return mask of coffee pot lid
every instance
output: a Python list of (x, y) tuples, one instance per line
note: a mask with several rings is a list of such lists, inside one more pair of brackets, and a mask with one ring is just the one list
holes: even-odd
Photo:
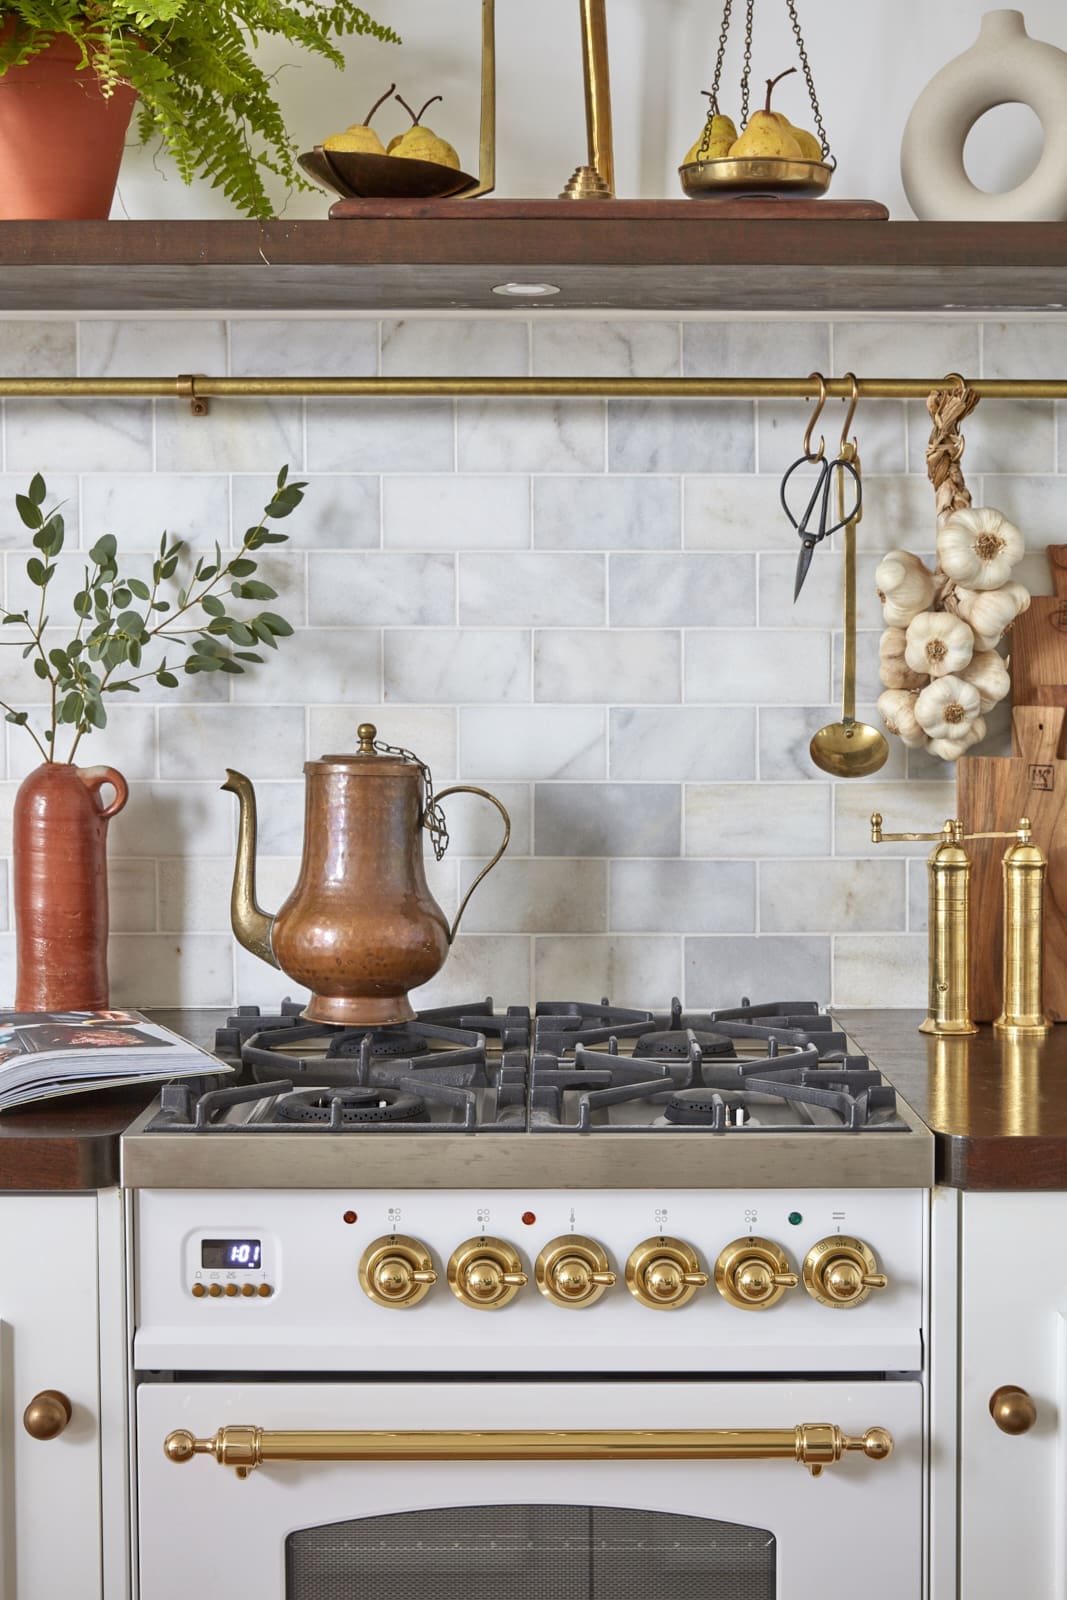
[(423, 771), (424, 763), (414, 753), (398, 746), (392, 746), (378, 739), (376, 726), (368, 721), (359, 725), (357, 732), (359, 743), (355, 752), (324, 754), (308, 765), (354, 766), (363, 771), (378, 771), (395, 773), (402, 768), (409, 768), (414, 772)]

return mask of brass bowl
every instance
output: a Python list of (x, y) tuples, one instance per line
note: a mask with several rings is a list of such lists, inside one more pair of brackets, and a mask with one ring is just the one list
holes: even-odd
[(832, 163), (769, 158), (727, 159), (688, 162), (678, 169), (683, 191), (692, 198), (726, 193), (812, 196), (824, 193), (828, 188), (835, 169)]
[(426, 199), (456, 197), (478, 187), (479, 180), (468, 174), (439, 163), (371, 153), (328, 150), (319, 145), (297, 157), (300, 165), (315, 182), (345, 198)]

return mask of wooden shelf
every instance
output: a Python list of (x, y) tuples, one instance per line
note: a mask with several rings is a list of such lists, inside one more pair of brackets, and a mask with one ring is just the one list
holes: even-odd
[[(534, 305), (549, 314), (563, 310), (724, 311), (1059, 311), (1067, 305), (1067, 223), (941, 224), (884, 221), (754, 220), (724, 215), (714, 203), (680, 201), (554, 202), (481, 200), (470, 202), (368, 202), (358, 219), (310, 221), (0, 222), (0, 310), (274, 310), (501, 310)], [(499, 296), (492, 287), (508, 280), (557, 284), (560, 294), (534, 301)]]

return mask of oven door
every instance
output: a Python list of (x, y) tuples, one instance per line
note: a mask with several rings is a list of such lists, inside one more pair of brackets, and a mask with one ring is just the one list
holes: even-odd
[[(141, 1383), (138, 1393), (140, 1600), (231, 1600), (236, 1593), (266, 1600), (644, 1600), (797, 1600), (864, 1595), (865, 1600), (918, 1600), (922, 1593), (922, 1389), (916, 1381), (616, 1382), (487, 1382), (479, 1383)], [(828, 1464), (814, 1475), (797, 1455)]]

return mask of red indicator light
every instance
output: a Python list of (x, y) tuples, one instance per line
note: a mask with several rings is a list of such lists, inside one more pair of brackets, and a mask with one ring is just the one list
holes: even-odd
[(531, 1211), (527, 1211), (522, 1214), (522, 1222), (526, 1225), (533, 1225), (537, 1219), (535, 1214)]
[(347, 1224), (352, 1224), (356, 1223), (358, 1219), (358, 1214), (354, 1211), (350, 1210), (343, 1213), (343, 1221)]

